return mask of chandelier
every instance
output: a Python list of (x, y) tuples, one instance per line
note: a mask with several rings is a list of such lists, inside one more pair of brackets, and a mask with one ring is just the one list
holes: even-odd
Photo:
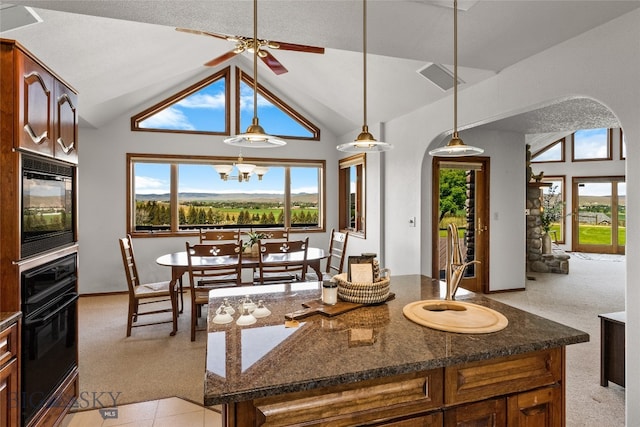
[[(259, 181), (261, 181), (263, 177), (268, 171), (268, 167), (258, 166), (254, 164), (246, 163), (245, 164), (241, 153), (237, 161), (232, 164), (216, 164), (212, 166), (220, 176), (223, 181), (236, 180), (239, 182), (248, 182), (253, 173), (257, 176)], [(237, 174), (232, 176), (235, 167)]]

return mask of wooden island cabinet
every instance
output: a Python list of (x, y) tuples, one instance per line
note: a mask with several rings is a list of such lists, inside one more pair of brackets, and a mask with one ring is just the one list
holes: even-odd
[[(392, 277), (392, 290), (396, 297), (382, 305), (364, 307), (333, 317), (318, 314), (300, 321), (297, 328), (284, 327), (284, 314), (301, 307), (300, 303), (320, 298), (319, 285), (315, 283), (264, 286), (250, 289), (218, 289), (210, 293), (210, 307), (218, 307), (224, 298), (238, 299), (248, 292), (253, 300), (262, 300), (273, 314), (249, 326), (213, 323), (214, 310), (210, 310), (204, 405), (222, 404), (225, 426), (463, 426), (564, 426), (564, 387), (565, 345), (588, 341), (588, 334), (471, 293), (461, 291), (458, 298), (488, 306), (504, 314), (510, 321), (504, 330), (488, 334), (461, 334), (439, 331), (415, 324), (404, 317), (401, 309), (410, 302), (440, 297), (440, 283), (427, 277), (417, 276)], [(361, 336), (372, 336), (372, 340), (362, 340)]]

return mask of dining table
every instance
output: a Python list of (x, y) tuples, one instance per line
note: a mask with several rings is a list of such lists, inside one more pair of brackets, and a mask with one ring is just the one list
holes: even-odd
[[(188, 259), (186, 251), (180, 251), (159, 256), (156, 260), (157, 265), (171, 267), (171, 282), (169, 288), (171, 292), (175, 292), (176, 286), (179, 282), (180, 308), (179, 312), (182, 313), (184, 306), (182, 277), (188, 270)], [(322, 277), (322, 273), (320, 264), (322, 260), (329, 257), (329, 253), (322, 248), (312, 247), (308, 247), (307, 252), (307, 265), (316, 272), (317, 277)], [(293, 253), (271, 254), (263, 259), (263, 263), (272, 261), (276, 263), (301, 261), (303, 256), (301, 252), (291, 252)], [(244, 254), (241, 261), (243, 269), (252, 269), (259, 268), (259, 258)], [(174, 335), (177, 331), (177, 311), (174, 315), (174, 329), (170, 335)], [(192, 257), (193, 266), (198, 266), (201, 261), (199, 257)]]

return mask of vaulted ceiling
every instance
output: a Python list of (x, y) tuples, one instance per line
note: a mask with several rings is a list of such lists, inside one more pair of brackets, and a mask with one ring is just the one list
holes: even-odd
[[(234, 47), (229, 41), (176, 31), (177, 27), (234, 35), (253, 36), (253, 2), (244, 0), (29, 0), (9, 2), (32, 7), (43, 22), (7, 30), (10, 26), (7, 2), (0, 2), (0, 36), (17, 40), (47, 64), (80, 92), (81, 126), (100, 127), (121, 114), (145, 107), (160, 93), (211, 71), (202, 64)], [(259, 0), (258, 5), (258, 38), (326, 47), (324, 55), (278, 50), (271, 52), (289, 69), (288, 73), (277, 76), (259, 62), (259, 81), (339, 136), (362, 125), (363, 92), (362, 77), (362, 2), (357, 0)], [(430, 1), (370, 0), (368, 4), (367, 81), (369, 122), (384, 122), (449, 95), (416, 71), (435, 62), (450, 69), (453, 61), (453, 1)], [(639, 7), (639, 1), (590, 1), (460, 0), (458, 31), (460, 90), (485, 79), (516, 63)], [(495, 127), (540, 132), (531, 124), (547, 111), (496, 123)], [(247, 70), (252, 70), (252, 54), (245, 53), (224, 64), (238, 64)]]

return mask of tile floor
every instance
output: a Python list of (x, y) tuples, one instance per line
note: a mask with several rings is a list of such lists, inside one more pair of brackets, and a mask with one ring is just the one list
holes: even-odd
[(179, 427), (217, 427), (222, 425), (221, 413), (192, 403), (176, 397), (165, 399), (117, 406), (117, 412), (107, 412), (111, 409), (83, 411), (69, 414), (63, 420), (62, 427)]

